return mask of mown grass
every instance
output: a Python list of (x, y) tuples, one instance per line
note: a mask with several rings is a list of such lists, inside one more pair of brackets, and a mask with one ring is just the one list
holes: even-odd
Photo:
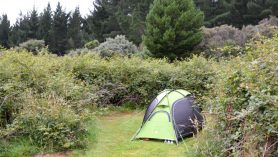
[(187, 149), (188, 151), (195, 142), (196, 142), (194, 138), (189, 138), (184, 141), (178, 145), (172, 144), (166, 144), (162, 142), (150, 141), (140, 141), (142, 140), (131, 141), (132, 137), (139, 127), (142, 121), (143, 112), (115, 112), (108, 115), (102, 116), (98, 118), (97, 123), (98, 129), (96, 137), (97, 137), (97, 141), (92, 143), (85, 152), (74, 152), (71, 156), (86, 157), (150, 157), (148, 156), (157, 157), (175, 157), (184, 156)]

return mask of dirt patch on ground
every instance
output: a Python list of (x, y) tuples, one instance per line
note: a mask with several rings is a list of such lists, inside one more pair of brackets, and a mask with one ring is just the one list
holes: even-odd
[(70, 155), (70, 153), (68, 152), (61, 152), (59, 153), (45, 154), (41, 154), (33, 156), (34, 157), (69, 157)]

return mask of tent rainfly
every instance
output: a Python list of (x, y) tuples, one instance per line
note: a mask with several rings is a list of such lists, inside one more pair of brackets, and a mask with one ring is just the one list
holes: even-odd
[(145, 113), (142, 124), (141, 126), (131, 140), (140, 139), (155, 139), (169, 141), (177, 143), (185, 137), (191, 136), (197, 133), (197, 130), (202, 128), (204, 121), (204, 119), (200, 112), (200, 108), (194, 105), (194, 101), (193, 97), (190, 93), (186, 91), (181, 89), (177, 90), (171, 90), (167, 89), (159, 93), (159, 94), (152, 102), (148, 107)]

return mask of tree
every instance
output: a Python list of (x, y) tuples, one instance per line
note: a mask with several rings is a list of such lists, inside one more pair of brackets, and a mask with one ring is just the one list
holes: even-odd
[(115, 13), (117, 11), (118, 1), (120, 0), (95, 0), (94, 4), (94, 11), (91, 12), (91, 14), (87, 19), (90, 26), (91, 34), (92, 32), (94, 36), (98, 41), (103, 42), (106, 38), (110, 37), (114, 37), (118, 34), (123, 34), (118, 24)]
[(38, 37), (39, 23), (39, 19), (37, 11), (34, 7), (30, 14), (30, 17), (28, 21), (29, 27), (30, 28), (28, 32), (28, 38), (31, 39), (37, 39)]
[(149, 11), (149, 8), (153, 1), (154, 0), (127, 0), (125, 1), (120, 1), (118, 5), (118, 9), (116, 15), (117, 20), (120, 27), (120, 28), (125, 36), (131, 41), (133, 41), (136, 45), (140, 44), (142, 40), (141, 36), (144, 34), (145, 26), (145, 20), (147, 15)]
[(231, 24), (235, 26), (240, 28), (244, 25), (252, 24), (254, 25), (258, 23), (261, 20), (270, 16), (271, 15), (278, 16), (278, 14), (277, 10), (278, 4), (277, 0), (255, 0), (257, 1), (251, 0), (235, 0), (233, 1), (232, 2), (232, 6), (230, 10), (230, 18), (233, 19), (229, 24)]
[(60, 6), (60, 2), (58, 2), (58, 4), (54, 13), (53, 19), (53, 23), (51, 31), (51, 40), (49, 44), (49, 47), (50, 51), (59, 55), (64, 55), (66, 50), (67, 50), (67, 28), (68, 16), (63, 10), (61, 4)]
[(3, 14), (1, 18), (0, 16), (0, 45), (6, 48), (9, 48), (9, 40), (10, 24), (10, 20), (9, 22), (8, 18), (6, 14)]
[(230, 15), (231, 1), (233, 0), (194, 0), (195, 3), (197, 8), (198, 8), (204, 12), (205, 17), (204, 22), (205, 20), (204, 25), (207, 27), (212, 27), (220, 25), (227, 23), (230, 19), (229, 17)]
[(144, 32), (145, 28), (145, 20), (146, 16), (149, 11), (149, 8), (153, 0), (124, 0), (126, 1), (120, 0), (96, 0), (94, 3), (94, 11), (91, 12), (91, 14), (87, 19), (86, 25), (90, 27), (91, 32), (94, 36), (97, 39), (102, 43), (106, 38), (110, 37), (114, 37), (121, 34), (126, 36), (130, 40), (134, 42), (135, 44), (139, 45), (142, 41), (141, 37)]
[(27, 40), (28, 40), (28, 33), (30, 29), (29, 24), (29, 18), (27, 13), (27, 15), (23, 15), (21, 12), (19, 15), (20, 16), (16, 21), (16, 23), (12, 26), (10, 36), (10, 40), (11, 46), (15, 46)]
[(71, 15), (69, 19), (68, 36), (69, 42), (68, 40), (69, 45), (68, 48), (70, 49), (74, 48), (78, 48), (82, 47), (84, 43), (83, 41), (81, 25), (82, 23), (82, 18), (80, 14), (79, 8), (77, 7), (73, 13)]
[(144, 38), (144, 42), (147, 47), (150, 51), (155, 57), (163, 57), (165, 56), (172, 60), (173, 59), (178, 58), (185, 57), (190, 55), (190, 50), (202, 40), (202, 34), (200, 29), (203, 24), (204, 16), (202, 12), (196, 9), (192, 0), (171, 0), (173, 1), (165, 0), (155, 0), (153, 5), (148, 15), (147, 14), (146, 25), (147, 23), (146, 32)]
[(43, 14), (42, 12), (40, 17), (39, 24), (39, 39), (43, 39), (44, 40), (46, 45), (48, 45), (51, 39), (51, 35), (50, 31), (52, 26), (52, 13), (50, 3), (48, 3), (47, 7), (44, 9)]

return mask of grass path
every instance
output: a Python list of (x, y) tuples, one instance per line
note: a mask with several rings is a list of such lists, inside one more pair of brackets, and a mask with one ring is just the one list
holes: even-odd
[(139, 140), (133, 141), (130, 140), (139, 127), (142, 121), (143, 113), (141, 112), (120, 113), (116, 112), (117, 113), (112, 113), (107, 116), (99, 117), (97, 124), (99, 128), (97, 136), (97, 142), (91, 145), (88, 150), (84, 153), (77, 155), (72, 156), (89, 157), (175, 157), (184, 156), (185, 151), (188, 146), (192, 145), (193, 141), (192, 139), (188, 139), (182, 143), (177, 146), (173, 144), (172, 145), (161, 142), (149, 141), (143, 141)]

